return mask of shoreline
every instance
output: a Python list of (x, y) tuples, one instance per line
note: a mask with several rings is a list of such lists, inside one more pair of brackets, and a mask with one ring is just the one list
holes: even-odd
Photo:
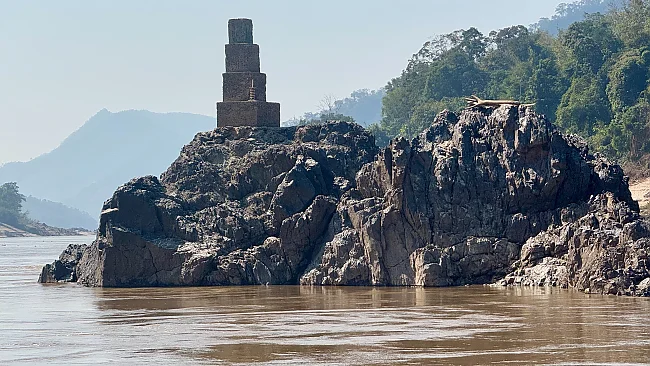
[(51, 227), (44, 224), (40, 224), (34, 230), (38, 232), (31, 232), (21, 229), (12, 226), (4, 223), (0, 223), (0, 239), (5, 238), (37, 237), (46, 237), (51, 236), (55, 237), (68, 236), (90, 236), (95, 234), (94, 232), (83, 229), (67, 229)]

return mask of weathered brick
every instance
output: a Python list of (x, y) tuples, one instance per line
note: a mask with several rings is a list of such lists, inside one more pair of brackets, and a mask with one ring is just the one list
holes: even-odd
[(225, 44), (226, 64), (226, 72), (260, 72), (260, 67), (259, 46), (255, 44)]
[(266, 101), (266, 74), (262, 73), (223, 73), (223, 101), (245, 101), (249, 100), (249, 93), (251, 85), (251, 80), (254, 80), (254, 84), (256, 93), (256, 100), (262, 101)]
[(217, 102), (217, 127), (232, 126), (244, 126), (267, 127), (279, 127), (280, 113), (280, 104), (276, 103), (259, 101), (247, 101), (243, 102)]

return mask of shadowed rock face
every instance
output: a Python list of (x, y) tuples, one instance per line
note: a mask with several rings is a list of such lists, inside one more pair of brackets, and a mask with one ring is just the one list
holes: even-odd
[[(459, 117), (448, 113), (440, 115), (429, 129), (411, 142), (401, 139), (394, 140), (373, 163), (365, 165), (357, 176), (358, 197), (346, 201), (341, 205), (334, 220), (337, 224), (326, 244), (322, 260), (301, 279), (304, 284), (347, 284), (363, 275), (362, 283), (378, 285), (413, 285), (436, 286), (489, 283), (504, 276), (519, 257), (521, 247), (527, 240), (552, 226), (561, 226), (577, 220), (589, 211), (588, 199), (593, 195), (609, 192), (613, 198), (636, 210), (621, 168), (607, 162), (604, 158), (590, 155), (585, 144), (576, 138), (561, 135), (548, 121), (525, 108), (502, 107), (492, 112), (466, 111)], [(343, 253), (356, 253), (349, 257)]]
[(76, 282), (78, 278), (76, 269), (79, 261), (82, 257), (84, 252), (87, 248), (87, 245), (71, 244), (61, 253), (58, 260), (50, 264), (44, 266), (39, 277), (38, 282), (43, 283), (66, 282)]
[(77, 268), (79, 282), (93, 286), (141, 286), (265, 284), (446, 286), (497, 282), (569, 286), (609, 293), (643, 294), (648, 273), (648, 225), (640, 219), (622, 169), (590, 151), (578, 137), (562, 135), (544, 118), (525, 108), (503, 106), (495, 110), (466, 110), (459, 116), (444, 111), (425, 132), (411, 141), (396, 139), (383, 151), (377, 151), (372, 137), (355, 124), (341, 123), (280, 129), (244, 127), (228, 127), (197, 135), (163, 176), (138, 178), (119, 188), (105, 204), (97, 240), (85, 250)]
[(322, 242), (322, 238), (341, 196), (353, 188), (355, 175), (365, 163), (372, 161), (377, 152), (372, 136), (355, 124), (332, 123), (327, 125), (283, 128), (226, 127), (198, 134), (161, 178), (147, 177), (136, 179), (119, 188), (103, 208), (98, 238), (80, 262), (79, 282), (93, 286), (134, 286), (215, 285), (273, 283), (296, 283)]

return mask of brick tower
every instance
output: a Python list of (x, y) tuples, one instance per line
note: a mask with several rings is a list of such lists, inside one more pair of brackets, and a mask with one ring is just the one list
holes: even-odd
[(226, 65), (226, 71), (223, 75), (223, 102), (217, 102), (217, 126), (255, 126), (280, 127), (280, 103), (266, 102), (266, 74), (260, 72), (259, 46), (253, 43), (253, 25), (251, 19), (230, 19), (228, 23), (229, 43), (225, 45)]

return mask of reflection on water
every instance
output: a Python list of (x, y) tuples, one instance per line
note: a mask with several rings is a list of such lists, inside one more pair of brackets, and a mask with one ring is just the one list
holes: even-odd
[(573, 364), (578, 363), (629, 364), (650, 362), (650, 300), (590, 295), (564, 290), (546, 289), (471, 287), (444, 289), (398, 288), (315, 288), (291, 286), (267, 287), (121, 289), (92, 289), (71, 285), (40, 285), (35, 282), (41, 265), (52, 260), (70, 242), (90, 239), (68, 238), (0, 239), (0, 323), (3, 335), (0, 339), (0, 364), (23, 363), (69, 363), (192, 364), (405, 364), (478, 364), (510, 362), (514, 364)]

